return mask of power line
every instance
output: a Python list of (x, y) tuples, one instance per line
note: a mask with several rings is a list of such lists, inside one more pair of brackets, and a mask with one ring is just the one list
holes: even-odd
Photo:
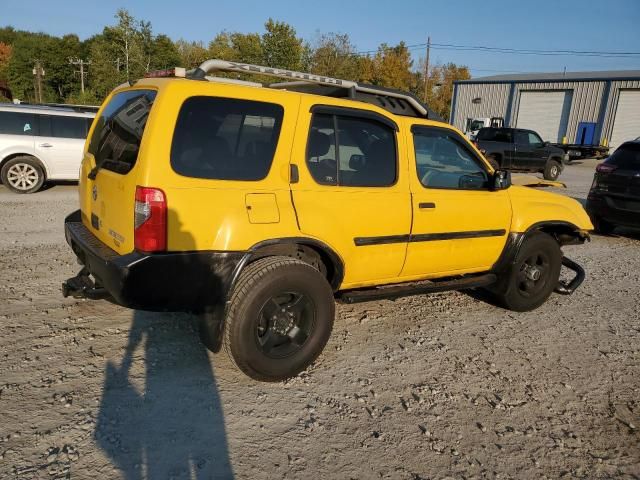
[[(640, 52), (604, 51), (574, 50), (566, 50), (562, 49), (554, 50), (528, 49), (519, 49), (503, 47), (493, 47), (478, 45), (463, 45), (444, 43), (436, 43), (432, 42), (430, 48), (442, 50), (465, 51), (481, 51), (494, 53), (518, 55), (560, 56), (606, 57), (611, 58), (629, 58), (640, 57)], [(407, 50), (418, 50), (428, 48), (426, 43), (406, 45)], [(366, 55), (377, 52), (378, 50), (365, 51), (357, 52), (358, 55)]]

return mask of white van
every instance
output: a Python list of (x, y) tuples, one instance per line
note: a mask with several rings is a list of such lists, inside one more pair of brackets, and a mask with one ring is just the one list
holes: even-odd
[(78, 107), (0, 104), (0, 177), (3, 184), (13, 191), (19, 193), (33, 193), (40, 189), (45, 181), (68, 180), (78, 180), (80, 164), (82, 157), (85, 140), (95, 114), (91, 107)]

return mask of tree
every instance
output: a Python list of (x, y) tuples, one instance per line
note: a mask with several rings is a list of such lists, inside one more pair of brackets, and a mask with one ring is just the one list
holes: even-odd
[(426, 102), (428, 106), (445, 120), (449, 119), (452, 96), (453, 86), (453, 82), (459, 80), (466, 80), (471, 78), (469, 70), (467, 66), (459, 66), (453, 63), (446, 63), (448, 64), (434, 66), (430, 70)]
[(407, 91), (410, 87), (412, 78), (411, 73), (412, 62), (409, 50), (403, 41), (396, 46), (391, 47), (386, 44), (381, 44), (372, 60), (373, 82), (377, 85), (385, 87), (394, 88)]
[(155, 37), (152, 42), (150, 54), (151, 58), (151, 70), (169, 68), (181, 65), (181, 56), (174, 42), (167, 35), (160, 34)]
[(300, 70), (302, 66), (303, 45), (303, 41), (296, 36), (296, 32), (294, 28), (285, 22), (275, 21), (270, 18), (265, 24), (265, 28), (266, 32), (262, 35), (262, 45), (264, 62), (267, 66), (295, 70)]
[(12, 52), (12, 46), (3, 42), (0, 42), (0, 81), (7, 81), (7, 71)]
[(188, 69), (196, 67), (209, 58), (209, 54), (202, 42), (189, 42), (180, 38), (179, 40), (175, 42), (175, 46), (180, 59), (180, 65)]
[(342, 34), (331, 33), (321, 35), (314, 45), (311, 49), (310, 64), (310, 68), (311, 72), (316, 74), (352, 80), (358, 80), (360, 75), (360, 59), (355, 52), (355, 47), (351, 42), (348, 34)]

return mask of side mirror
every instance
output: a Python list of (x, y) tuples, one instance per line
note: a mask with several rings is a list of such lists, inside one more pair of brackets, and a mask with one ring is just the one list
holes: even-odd
[(550, 142), (546, 141), (544, 141), (543, 144), (544, 148), (545, 147), (550, 145)]
[(494, 191), (507, 189), (511, 186), (512, 182), (511, 176), (511, 172), (506, 170), (499, 169), (495, 170), (492, 179), (492, 190)]

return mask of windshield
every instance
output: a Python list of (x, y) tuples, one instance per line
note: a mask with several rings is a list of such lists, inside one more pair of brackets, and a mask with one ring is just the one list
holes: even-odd
[(614, 165), (621, 169), (636, 170), (640, 170), (640, 144), (636, 143), (628, 143), (621, 146), (612, 154), (606, 162), (607, 164)]
[(135, 164), (149, 113), (156, 95), (156, 91), (148, 90), (133, 90), (119, 93), (114, 96), (95, 121), (96, 124), (88, 150), (95, 158), (96, 166), (92, 172), (94, 178), (98, 169), (102, 168), (122, 174), (128, 173)]
[(471, 131), (475, 131), (480, 129), (484, 127), (485, 126), (484, 121), (478, 120), (473, 120), (470, 124), (469, 130)]

